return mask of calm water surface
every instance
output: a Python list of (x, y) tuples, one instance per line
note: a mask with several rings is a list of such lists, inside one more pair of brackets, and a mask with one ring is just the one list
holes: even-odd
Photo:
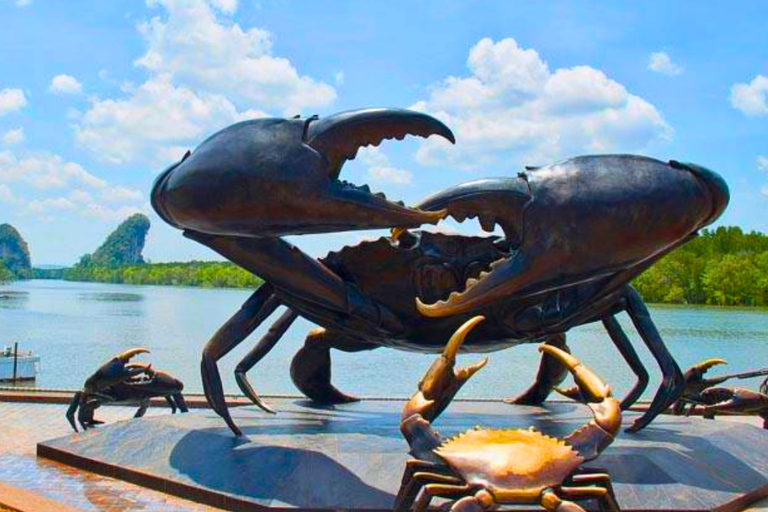
[[(213, 290), (192, 288), (120, 285), (33, 280), (0, 287), (0, 347), (19, 342), (22, 349), (31, 349), (43, 358), (37, 384), (42, 387), (79, 388), (87, 376), (115, 353), (134, 346), (147, 346), (152, 352), (148, 358), (156, 367), (173, 373), (185, 382), (188, 391), (202, 391), (199, 370), (200, 354), (207, 339), (234, 313), (250, 294), (249, 290)], [(652, 315), (668, 347), (683, 368), (709, 357), (724, 357), (730, 364), (721, 371), (738, 371), (768, 367), (768, 310), (760, 310), (651, 306)], [(333, 351), (333, 381), (341, 390), (365, 396), (409, 396), (433, 357), (387, 349), (353, 354)], [(465, 388), (461, 397), (507, 398), (525, 388), (535, 374), (538, 362), (535, 346), (522, 346), (490, 354), (490, 363)], [(569, 333), (569, 343), (574, 353), (604, 377), (621, 396), (634, 383), (631, 374), (599, 323), (575, 329)], [(269, 355), (251, 371), (250, 377), (257, 390), (264, 394), (297, 393), (289, 377), (290, 362), (312, 324), (300, 318), (295, 323)], [(258, 331), (219, 363), (227, 392), (239, 392), (232, 374), (237, 363), (277, 316), (273, 315)], [(630, 326), (627, 318), (621, 317), (622, 322), (649, 369), (652, 380), (645, 398), (651, 397), (660, 379), (657, 366)], [(461, 358), (463, 365), (476, 360), (480, 356), (466, 355)], [(747, 386), (757, 386), (758, 381), (743, 381)]]

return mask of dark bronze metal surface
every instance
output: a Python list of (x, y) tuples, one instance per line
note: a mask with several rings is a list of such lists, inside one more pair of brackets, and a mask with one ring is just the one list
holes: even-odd
[[(700, 166), (629, 155), (584, 156), (500, 178), (483, 179), (452, 187), (411, 208), (339, 179), (342, 166), (361, 147), (408, 135), (454, 137), (446, 126), (425, 114), (396, 109), (369, 109), (338, 114), (322, 119), (260, 119), (236, 124), (214, 135), (158, 177), (152, 192), (152, 206), (170, 225), (267, 281), (207, 344), (202, 361), (203, 383), (211, 406), (239, 434), (227, 410), (216, 362), (255, 330), (280, 305), (291, 311), (258, 345), (259, 349), (238, 367), (237, 382), (257, 404), (266, 409), (245, 376), (247, 371), (273, 346), (297, 314), (324, 328), (311, 334), (292, 364), (292, 376), (300, 389), (316, 401), (331, 403), (352, 399), (331, 385), (330, 350), (357, 351), (386, 347), (422, 352), (439, 352), (445, 339), (469, 318), (480, 314), (487, 318), (464, 343), (464, 352), (490, 352), (519, 344), (551, 340), (553, 346), (565, 347), (564, 333), (576, 326), (601, 320), (639, 381), (621, 405), (629, 407), (646, 388), (649, 376), (613, 315), (625, 311), (658, 363), (664, 377), (648, 411), (630, 428), (638, 431), (681, 396), (684, 385), (683, 373), (667, 350), (639, 295), (628, 283), (664, 255), (689, 240), (724, 211), (730, 194), (721, 176)], [(335, 232), (374, 228), (393, 228), (393, 236), (344, 248), (319, 259), (312, 258), (279, 237), (286, 235)], [(414, 229), (449, 215), (460, 221), (475, 217), (487, 232), (499, 225), (505, 235), (485, 237), (428, 233)], [(564, 375), (561, 367), (545, 355), (537, 382), (515, 402), (540, 404)]]
[(133, 348), (119, 354), (104, 364), (92, 375), (87, 379), (82, 390), (74, 394), (65, 416), (76, 433), (75, 413), (78, 422), (84, 430), (102, 423), (94, 417), (95, 410), (104, 404), (137, 405), (139, 408), (133, 417), (142, 417), (149, 406), (151, 398), (164, 397), (174, 414), (178, 408), (182, 413), (188, 410), (182, 391), (184, 386), (182, 382), (165, 372), (153, 369), (149, 363), (131, 363), (130, 360), (137, 355), (150, 352), (144, 348)]

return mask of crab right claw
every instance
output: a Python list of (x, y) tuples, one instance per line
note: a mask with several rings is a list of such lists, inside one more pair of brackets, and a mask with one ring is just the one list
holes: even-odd
[(96, 393), (111, 386), (142, 374), (151, 371), (151, 366), (146, 363), (130, 363), (131, 359), (140, 354), (149, 353), (148, 349), (142, 347), (138, 347), (127, 350), (116, 356), (104, 364), (90, 377), (86, 380), (84, 388), (88, 393)]
[(686, 381), (695, 377), (701, 378), (708, 370), (714, 366), (722, 364), (727, 364), (727, 360), (720, 358), (710, 358), (699, 363), (689, 368), (685, 373)]
[[(621, 428), (621, 410), (619, 400), (613, 397), (610, 387), (604, 383), (602, 379), (585, 366), (574, 356), (554, 346), (543, 344), (539, 349), (560, 361), (573, 376), (576, 386), (563, 394), (569, 397), (576, 396), (578, 400), (584, 402), (592, 411), (593, 419), (564, 438), (585, 460), (591, 460), (597, 457), (613, 440)], [(574, 389), (578, 390), (577, 396)]]

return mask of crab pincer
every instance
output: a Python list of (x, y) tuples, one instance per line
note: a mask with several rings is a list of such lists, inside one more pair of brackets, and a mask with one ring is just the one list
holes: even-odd
[(441, 355), (430, 367), (419, 383), (417, 393), (413, 395), (405, 407), (402, 414), (403, 419), (418, 413), (431, 423), (449, 404), (455, 395), (468, 380), (487, 363), (487, 358), (472, 365), (455, 370), (456, 357), (462, 344), (469, 333), (476, 325), (486, 319), (482, 316), (475, 316), (463, 324), (452, 336)]
[(125, 351), (117, 355), (103, 365), (90, 377), (85, 381), (85, 389), (89, 392), (97, 392), (111, 386), (130, 378), (146, 373), (151, 370), (151, 365), (146, 363), (130, 363), (131, 359), (140, 354), (149, 353), (148, 349), (141, 347), (136, 347)]

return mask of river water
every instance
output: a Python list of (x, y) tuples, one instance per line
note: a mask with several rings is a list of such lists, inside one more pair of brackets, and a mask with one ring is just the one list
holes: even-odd
[[(141, 358), (175, 375), (185, 382), (187, 391), (202, 391), (199, 369), (200, 354), (206, 341), (239, 307), (251, 292), (247, 290), (206, 289), (178, 287), (140, 286), (34, 280), (0, 286), (0, 348), (18, 341), (21, 349), (32, 350), (42, 359), (37, 387), (79, 388), (87, 376), (114, 354), (133, 346), (146, 346), (152, 353)], [(715, 368), (711, 373), (740, 371), (768, 367), (768, 310), (724, 308), (650, 306), (651, 313), (669, 349), (683, 368), (709, 357), (722, 357), (728, 360), (729, 366)], [(333, 381), (341, 390), (363, 396), (409, 396), (434, 357), (388, 349), (352, 354), (333, 351)], [(521, 346), (490, 354), (490, 363), (460, 392), (463, 397), (503, 398), (511, 396), (525, 388), (535, 374), (539, 358), (535, 346)], [(633, 376), (599, 324), (592, 324), (570, 331), (569, 341), (572, 351), (610, 383), (620, 397), (633, 383)], [(289, 377), (290, 362), (312, 324), (299, 318), (267, 357), (250, 372), (250, 379), (259, 393), (266, 394), (291, 394), (297, 392)], [(269, 320), (258, 331), (220, 362), (226, 391), (239, 393), (232, 374), (237, 363), (269, 325)], [(627, 317), (621, 317), (622, 322), (648, 367), (652, 380), (645, 397), (650, 398), (659, 382), (659, 368), (633, 331)], [(460, 356), (462, 365), (477, 360), (480, 355)], [(756, 387), (760, 380), (742, 381), (741, 385)]]

